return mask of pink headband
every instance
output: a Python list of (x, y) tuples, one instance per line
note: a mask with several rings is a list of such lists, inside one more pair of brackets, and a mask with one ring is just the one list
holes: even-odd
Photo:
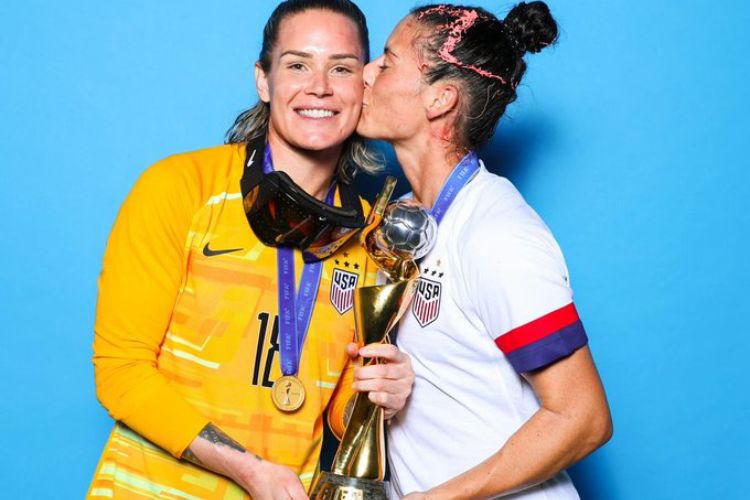
[(467, 30), (474, 25), (478, 18), (486, 18), (473, 9), (460, 8), (444, 4), (427, 9), (419, 13), (418, 18), (421, 20), (424, 16), (433, 14), (454, 16), (454, 20), (448, 25), (444, 26), (439, 26), (437, 30), (448, 29), (448, 34), (446, 40), (437, 52), (437, 55), (444, 61), (459, 67), (470, 70), (484, 77), (494, 79), (500, 81), (503, 85), (507, 84), (506, 80), (502, 77), (476, 66), (464, 63), (454, 56), (453, 52)]

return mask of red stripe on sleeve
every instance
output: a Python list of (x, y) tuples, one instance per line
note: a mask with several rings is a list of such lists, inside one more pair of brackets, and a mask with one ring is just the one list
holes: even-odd
[(495, 339), (496, 345), (506, 354), (539, 340), (549, 335), (578, 321), (579, 317), (573, 303), (571, 303), (563, 307), (506, 333)]

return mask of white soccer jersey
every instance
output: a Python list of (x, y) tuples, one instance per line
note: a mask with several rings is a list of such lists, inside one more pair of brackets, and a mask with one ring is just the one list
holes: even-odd
[[(534, 393), (519, 373), (546, 366), (585, 345), (587, 339), (574, 307), (563, 255), (548, 229), (508, 180), (490, 173), (482, 166), (474, 178), (461, 190), (440, 223), (436, 245), (420, 264), (422, 275), (412, 307), (401, 320), (396, 344), (411, 357), (416, 379), (407, 405), (388, 425), (388, 455), (391, 473), (390, 492), (393, 499), (414, 491), (424, 491), (468, 470), (499, 450), (507, 440), (540, 407)], [(512, 497), (527, 499), (576, 499), (579, 495), (565, 472), (548, 481)]]

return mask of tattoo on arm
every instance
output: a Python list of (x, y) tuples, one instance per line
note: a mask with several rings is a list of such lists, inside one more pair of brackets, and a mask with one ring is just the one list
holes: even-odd
[(219, 445), (224, 445), (244, 453), (246, 450), (238, 443), (214, 425), (210, 423), (203, 428), (199, 434), (199, 436), (207, 440), (212, 443)]
[(192, 451), (188, 448), (186, 449), (185, 449), (181, 457), (182, 459), (195, 465), (202, 466), (204, 465)]
[[(209, 423), (201, 431), (198, 436), (218, 446), (225, 446), (246, 454), (247, 452), (244, 447), (230, 437), (213, 424)], [(182, 459), (197, 465), (203, 466), (204, 465), (192, 451), (188, 448), (182, 453)], [(263, 460), (258, 455), (254, 455), (257, 460)]]

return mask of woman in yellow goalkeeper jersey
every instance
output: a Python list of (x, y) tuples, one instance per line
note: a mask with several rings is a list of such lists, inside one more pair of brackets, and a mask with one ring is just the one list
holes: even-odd
[(103, 452), (88, 494), (89, 498), (305, 498), (319, 459), (325, 408), (333, 431), (342, 433), (345, 404), (354, 390), (370, 391), (369, 397), (391, 415), (403, 407), (414, 377), (408, 358), (392, 346), (368, 346), (358, 353), (386, 359), (385, 367), (351, 368), (358, 349), (353, 344), (352, 289), (372, 281), (374, 270), (352, 234), (362, 222), (367, 208), (351, 189), (350, 181), (357, 169), (372, 169), (372, 162), (354, 131), (361, 111), (363, 67), (368, 58), (367, 26), (360, 10), (348, 0), (328, 1), (290, 0), (278, 6), (265, 27), (261, 54), (255, 70), (259, 104), (239, 116), (223, 146), (172, 156), (153, 165), (140, 177), (121, 208), (107, 243), (99, 285), (94, 346), (97, 396), (117, 422)]

